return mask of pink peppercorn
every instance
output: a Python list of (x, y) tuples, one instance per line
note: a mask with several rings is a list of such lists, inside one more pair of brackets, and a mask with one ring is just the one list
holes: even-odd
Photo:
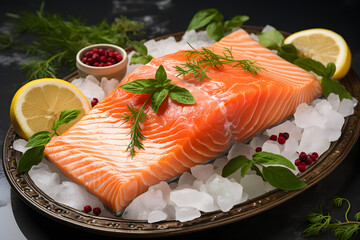
[(262, 151), (262, 147), (258, 147), (254, 150), (257, 152), (261, 152)]
[(97, 105), (98, 101), (99, 102), (97, 98), (93, 98), (93, 100), (91, 102), (92, 107), (95, 107), (93, 106)]
[(96, 215), (97, 216), (101, 214), (101, 209), (99, 207), (95, 207), (93, 210), (94, 215)]
[(306, 168), (306, 165), (302, 163), (303, 164), (299, 164), (297, 167), (300, 172), (304, 172)]
[(286, 141), (285, 137), (281, 136), (279, 136), (277, 142), (278, 140), (278, 143), (282, 145), (283, 143), (284, 145)]
[(295, 162), (295, 166), (297, 166), (301, 164), (302, 163), (300, 159), (296, 159)]
[(90, 205), (86, 205), (86, 207), (85, 205), (83, 209), (85, 213), (89, 213), (92, 209)]
[(270, 138), (270, 140), (275, 141), (277, 141), (277, 136), (275, 135), (271, 135)]

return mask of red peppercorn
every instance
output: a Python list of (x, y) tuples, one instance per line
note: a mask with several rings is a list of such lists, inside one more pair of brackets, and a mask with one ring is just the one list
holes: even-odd
[(308, 155), (305, 161), (305, 164), (308, 165), (309, 165), (313, 162), (310, 156), (311, 155)]
[(317, 159), (319, 156), (317, 152), (313, 152), (312, 155), (313, 156)]
[(118, 54), (116, 57), (116, 60), (119, 62), (121, 62), (123, 59), (122, 55)]
[(300, 172), (304, 172), (306, 168), (306, 165), (304, 164), (299, 164), (297, 167)]
[(254, 150), (257, 152), (261, 152), (262, 151), (262, 147), (258, 147)]
[(93, 48), (92, 52), (94, 53), (92, 54), (97, 53), (98, 53), (99, 49), (95, 48)]
[(92, 209), (90, 205), (86, 205), (86, 207), (85, 205), (83, 209), (85, 213), (89, 213)]
[(275, 141), (277, 141), (277, 136), (275, 135), (271, 135), (270, 138), (270, 140)]
[(93, 98), (93, 100), (91, 102), (92, 107), (95, 107), (93, 106), (97, 105), (98, 101), (99, 102), (97, 98)]
[(281, 133), (279, 133), (279, 136), (281, 136), (285, 138), (286, 141), (289, 137), (289, 133), (285, 132)]
[(295, 166), (297, 166), (301, 164), (302, 163), (300, 159), (296, 159), (295, 162)]
[(98, 216), (99, 214), (100, 216), (101, 211), (102, 210), (98, 207), (94, 207), (93, 211), (94, 215)]
[(94, 49), (85, 53), (84, 56), (81, 61), (85, 64), (98, 67), (109, 66), (113, 65), (123, 60), (123, 56), (120, 53), (109, 48), (107, 50), (94, 48)]
[(277, 142), (278, 140), (278, 143), (282, 145), (283, 143), (284, 145), (286, 141), (285, 137), (281, 136), (279, 136)]
[(299, 156), (299, 159), (303, 162), (306, 160), (307, 156), (308, 155), (304, 152), (301, 152)]

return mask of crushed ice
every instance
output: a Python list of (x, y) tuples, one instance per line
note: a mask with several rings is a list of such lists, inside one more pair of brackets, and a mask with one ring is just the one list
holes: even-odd
[[(283, 155), (293, 162), (297, 159), (299, 152), (318, 152), (320, 156), (328, 149), (332, 141), (336, 141), (340, 136), (345, 117), (353, 114), (357, 100), (345, 99), (341, 101), (337, 95), (331, 93), (327, 99), (316, 99), (310, 104), (299, 104), (294, 117), (266, 130), (253, 138), (249, 143), (235, 143), (231, 148), (227, 156), (220, 157), (211, 164), (193, 166), (190, 171), (182, 174), (177, 182), (168, 183), (162, 182), (150, 187), (148, 191), (134, 199), (130, 205), (124, 210), (123, 219), (146, 220), (150, 223), (171, 219), (175, 219), (182, 222), (192, 220), (201, 216), (201, 212), (205, 212), (217, 210), (228, 211), (235, 205), (263, 194), (275, 188), (251, 171), (243, 179), (238, 171), (225, 178), (221, 176), (222, 169), (230, 159), (243, 154), (250, 159), (255, 152), (256, 147), (262, 147), (263, 151), (267, 151)], [(98, 199), (83, 188), (68, 179), (48, 161), (44, 161), (30, 170), (29, 174), (37, 186), (56, 201), (80, 210), (86, 205), (99, 206), (103, 205)], [(156, 42), (152, 40), (145, 43), (150, 54), (155, 57), (190, 48), (189, 43), (196, 48), (212, 44), (213, 42), (205, 32), (190, 31), (185, 34), (182, 41), (177, 43), (173, 37)], [(100, 101), (120, 83), (117, 79), (103, 79), (99, 83), (92, 75), (85, 78), (75, 79), (72, 83), (78, 87), (90, 101), (96, 96)], [(274, 141), (269, 141), (269, 136), (280, 132), (288, 132), (290, 136), (283, 146)], [(14, 149), (21, 152), (25, 151), (26, 140), (19, 139), (14, 142)], [(127, 74), (140, 65), (129, 65)], [(111, 215), (106, 209), (102, 209), (102, 215)], [(292, 170), (296, 175), (299, 170)], [(265, 29), (274, 29), (269, 26)]]

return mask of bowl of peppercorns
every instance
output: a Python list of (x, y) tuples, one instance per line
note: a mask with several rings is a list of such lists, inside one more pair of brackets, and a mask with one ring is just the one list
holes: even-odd
[(86, 47), (82, 49), (77, 53), (76, 60), (76, 64), (80, 77), (85, 77), (88, 75), (93, 75), (100, 82), (102, 77), (106, 77), (108, 79), (114, 78), (121, 81), (124, 76), (126, 72), (127, 67), (128, 59), (126, 51), (122, 48), (118, 46), (110, 44), (95, 44)]

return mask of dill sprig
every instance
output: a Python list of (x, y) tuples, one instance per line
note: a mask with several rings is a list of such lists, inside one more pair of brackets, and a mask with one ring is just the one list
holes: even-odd
[(133, 38), (143, 35), (145, 33), (141, 30), (146, 24), (131, 20), (123, 16), (116, 18), (110, 25), (106, 19), (95, 25), (87, 25), (85, 21), (71, 16), (64, 18), (58, 14), (52, 14), (44, 12), (44, 5), (43, 3), (38, 11), (34, 12), (25, 11), (18, 15), (10, 13), (6, 15), (14, 20), (14, 27), (11, 36), (14, 41), (13, 46), (20, 51), (25, 51), (27, 55), (32, 56), (21, 67), (27, 75), (28, 81), (38, 78), (47, 77), (54, 77), (58, 74), (59, 70), (70, 71), (76, 70), (76, 60), (75, 56), (80, 49), (89, 45), (100, 43), (109, 43), (124, 47), (130, 46)]
[(319, 233), (329, 231), (333, 232), (336, 238), (342, 240), (347, 240), (357, 233), (360, 228), (360, 211), (354, 215), (354, 221), (349, 220), (348, 215), (351, 208), (350, 202), (346, 198), (336, 197), (332, 200), (335, 207), (341, 207), (344, 202), (346, 202), (348, 206), (344, 216), (345, 221), (336, 220), (336, 222), (331, 222), (332, 218), (329, 214), (324, 216), (322, 209), (317, 213), (312, 212), (307, 215), (306, 219), (310, 224), (304, 229), (303, 234), (308, 237), (313, 236), (317, 236)]
[(205, 78), (209, 79), (207, 74), (209, 68), (214, 67), (218, 69), (226, 64), (233, 64), (232, 68), (233, 67), (242, 67), (244, 71), (252, 73), (253, 75), (257, 75), (259, 71), (266, 70), (263, 68), (256, 65), (255, 66), (255, 62), (247, 59), (240, 60), (234, 59), (231, 49), (225, 47), (224, 50), (223, 55), (216, 54), (214, 51), (203, 47), (201, 50), (197, 50), (189, 44), (193, 50), (188, 50), (184, 52), (187, 58), (186, 63), (181, 66), (177, 66), (173, 67), (179, 72), (177, 76), (181, 76), (192, 75), (196, 78), (199, 78), (201, 82)]

